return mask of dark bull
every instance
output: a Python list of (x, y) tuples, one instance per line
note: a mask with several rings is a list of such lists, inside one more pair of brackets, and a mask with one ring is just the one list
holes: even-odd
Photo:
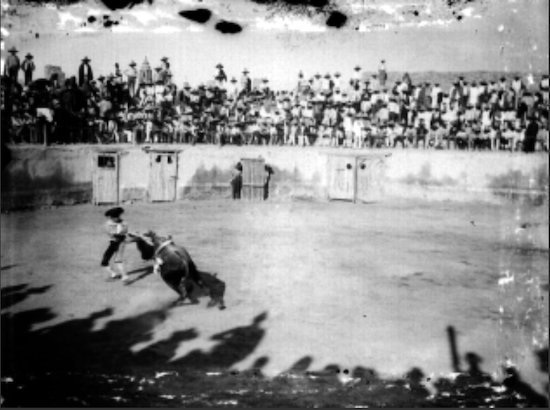
[(198, 271), (195, 264), (187, 251), (182, 247), (174, 244), (171, 239), (158, 236), (155, 232), (149, 231), (142, 236), (152, 239), (152, 245), (142, 238), (135, 235), (130, 235), (130, 241), (135, 242), (139, 252), (144, 260), (149, 260), (154, 259), (162, 279), (167, 285), (179, 295), (176, 305), (182, 304), (191, 294), (195, 284), (212, 299), (208, 302), (208, 307), (212, 307), (218, 305), (219, 309), (225, 309), (224, 299), (223, 298), (225, 291), (225, 283), (214, 276), (204, 273)]

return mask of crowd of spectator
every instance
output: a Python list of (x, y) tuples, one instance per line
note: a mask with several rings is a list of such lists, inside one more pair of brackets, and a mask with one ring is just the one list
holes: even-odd
[[(33, 80), (34, 64), (32, 55), (28, 54), (20, 65), (16, 49), (12, 47), (2, 79), (2, 113), (9, 118), (9, 142), (56, 144), (81, 143), (153, 143), (258, 144), (344, 147), (357, 149), (394, 146), (440, 149), (548, 151), (548, 124), (549, 84), (548, 75), (544, 75), (536, 85), (518, 76), (497, 78), (492, 81), (468, 81), (461, 76), (446, 90), (438, 83), (414, 83), (408, 73), (390, 85), (384, 60), (376, 74), (366, 75), (358, 65), (349, 78), (344, 79), (340, 73), (316, 74), (308, 78), (300, 71), (291, 90), (272, 91), (268, 79), (252, 79), (245, 68), (239, 79), (229, 79), (220, 63), (212, 81), (193, 86), (186, 82), (179, 88), (174, 84), (168, 58), (164, 58), (153, 70), (146, 58), (139, 70), (133, 60), (124, 71), (116, 63), (112, 75), (94, 77), (89, 58), (84, 58), (76, 76), (61, 81), (57, 73), (46, 79)], [(23, 81), (19, 81), (20, 70), (23, 74)]]

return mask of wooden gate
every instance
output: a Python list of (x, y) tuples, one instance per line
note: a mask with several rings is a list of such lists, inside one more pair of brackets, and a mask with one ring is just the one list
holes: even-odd
[(253, 201), (262, 201), (264, 198), (264, 193), (266, 173), (265, 166), (265, 160), (261, 158), (257, 158), (255, 159), (241, 159), (241, 163), (243, 167), (243, 174), (242, 197), (243, 199)]
[(149, 200), (152, 202), (169, 201), (176, 201), (178, 161), (178, 154), (175, 152), (150, 152)]
[(367, 157), (357, 157), (357, 180), (356, 196), (357, 200), (364, 202), (376, 202), (381, 200), (383, 192), (383, 180), (384, 158), (379, 156), (371, 156)]
[(355, 196), (356, 163), (356, 158), (352, 156), (346, 156), (334, 155), (328, 157), (328, 196), (329, 200), (346, 200), (355, 201)]
[(118, 204), (119, 200), (119, 171), (120, 157), (118, 153), (110, 152), (112, 153), (96, 153), (94, 156), (94, 167), (93, 190), (93, 203), (97, 205), (102, 204)]

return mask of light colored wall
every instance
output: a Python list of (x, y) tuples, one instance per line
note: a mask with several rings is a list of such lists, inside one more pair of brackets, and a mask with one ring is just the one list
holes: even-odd
[[(549, 158), (547, 154), (525, 154), (521, 153), (405, 150), (399, 149), (391, 150), (357, 151), (323, 148), (279, 147), (194, 146), (180, 145), (165, 148), (178, 151), (177, 200), (230, 196), (230, 180), (235, 164), (243, 158), (263, 158), (274, 170), (270, 183), (270, 199), (281, 200), (293, 198), (327, 199), (327, 160), (329, 155), (373, 155), (383, 159), (380, 177), (381, 201), (385, 198), (422, 198), (427, 200), (498, 201), (528, 198), (541, 202), (547, 198), (548, 186)], [(93, 155), (98, 148), (91, 146), (49, 147), (20, 147), (10, 147), (14, 158), (2, 174), (2, 208), (6, 209), (29, 205), (39, 206), (90, 201), (92, 197)], [(119, 146), (108, 148), (121, 150), (120, 189), (122, 201), (137, 201), (148, 200), (149, 168), (149, 155), (141, 147)]]

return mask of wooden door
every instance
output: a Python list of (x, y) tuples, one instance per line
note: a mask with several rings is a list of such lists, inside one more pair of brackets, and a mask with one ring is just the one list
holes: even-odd
[(357, 157), (357, 186), (356, 190), (357, 194), (357, 200), (364, 202), (376, 202), (380, 201), (383, 195), (384, 159), (383, 157)]
[(356, 162), (355, 157), (347, 156), (330, 156), (328, 159), (328, 194), (329, 200), (348, 200), (353, 201), (355, 197), (355, 172)]
[(176, 201), (177, 175), (177, 163), (178, 157), (177, 153), (169, 152), (154, 152), (150, 154), (150, 167), (149, 190), (149, 198), (151, 202), (162, 201)]
[(264, 197), (265, 179), (266, 175), (265, 164), (265, 159), (242, 159), (241, 163), (243, 166), (243, 174), (242, 197), (244, 199), (254, 201), (262, 201)]
[(118, 204), (119, 200), (119, 155), (116, 153), (97, 153), (94, 158), (95, 166), (93, 189), (94, 204)]

